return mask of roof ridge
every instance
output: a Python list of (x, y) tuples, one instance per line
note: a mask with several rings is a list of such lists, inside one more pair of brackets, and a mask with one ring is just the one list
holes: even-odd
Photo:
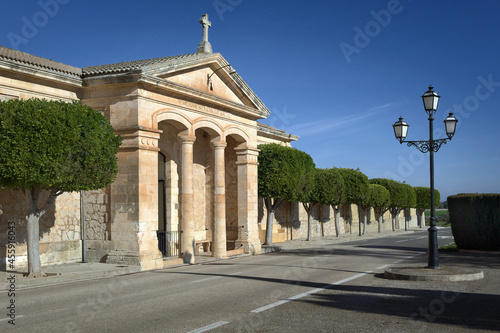
[(84, 75), (108, 74), (128, 71), (138, 69), (146, 68), (171, 61), (193, 58), (196, 59), (200, 59), (215, 55), (213, 54), (204, 54), (192, 53), (190, 54), (186, 54), (173, 56), (154, 58), (139, 60), (127, 61), (116, 63), (100, 65), (84, 67), (82, 70)]

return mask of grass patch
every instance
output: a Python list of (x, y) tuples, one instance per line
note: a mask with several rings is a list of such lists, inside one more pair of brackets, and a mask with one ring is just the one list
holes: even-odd
[[(448, 211), (449, 210), (444, 209), (442, 210), (435, 210), (435, 216), (436, 226), (443, 227), (450, 227), (451, 225), (449, 220)], [(426, 226), (430, 226), (430, 210), (426, 210), (425, 213), (425, 222)]]
[(451, 243), (453, 244), (449, 244), (438, 248), (440, 249), (437, 250), (442, 251), (446, 251), (453, 252), (458, 251), (457, 245), (455, 243)]
[[(447, 209), (439, 210), (436, 209), (435, 211), (435, 215), (436, 217), (445, 215), (447, 216), (449, 214)], [(430, 210), (426, 210), (424, 213), (426, 217), (430, 217)]]

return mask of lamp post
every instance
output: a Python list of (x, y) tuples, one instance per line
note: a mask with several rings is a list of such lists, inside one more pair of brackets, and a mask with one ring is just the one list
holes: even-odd
[(431, 212), (430, 225), (428, 237), (428, 268), (436, 269), (440, 268), (439, 263), (437, 245), (437, 230), (435, 222), (434, 191), (434, 152), (438, 151), (442, 144), (446, 144), (447, 140), (451, 140), (454, 134), (458, 120), (454, 117), (452, 112), (449, 113), (448, 117), (444, 120), (447, 138), (433, 140), (433, 125), (434, 115), (437, 109), (440, 96), (434, 91), (432, 86), (429, 86), (428, 91), (423, 94), (422, 98), (425, 110), (429, 117), (429, 140), (423, 141), (405, 141), (408, 131), (409, 125), (400, 117), (398, 121), (394, 123), (393, 127), (396, 138), (402, 143), (406, 142), (408, 147), (414, 146), (423, 153), (429, 152), (430, 156), (430, 201)]

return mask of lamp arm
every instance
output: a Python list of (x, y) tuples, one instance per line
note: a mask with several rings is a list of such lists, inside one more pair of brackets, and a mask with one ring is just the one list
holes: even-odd
[[(407, 143), (408, 148), (409, 147), (413, 146), (415, 147), (423, 153), (428, 153), (431, 149), (431, 145), (429, 140), (423, 140), (421, 141), (402, 141), (399, 143)], [(432, 149), (434, 152), (438, 152), (438, 151), (442, 145), (447, 143), (448, 140), (452, 140), (449, 138), (442, 138), (444, 139), (439, 139), (433, 140)]]
[(223, 66), (219, 68), (211, 74), (208, 76), (208, 80), (210, 80), (211, 77), (217, 72), (222, 69), (230, 66), (230, 64)]

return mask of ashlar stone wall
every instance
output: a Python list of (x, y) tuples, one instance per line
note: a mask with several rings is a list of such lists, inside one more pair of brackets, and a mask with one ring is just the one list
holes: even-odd
[[(273, 226), (273, 242), (277, 243), (293, 239), (306, 239), (308, 230), (308, 216), (306, 211), (303, 207), (302, 203), (292, 202), (284, 202), (278, 209), (275, 214), (275, 218)], [(328, 206), (319, 206), (317, 205), (313, 207), (311, 214), (312, 218), (311, 233), (313, 238), (336, 235), (334, 218), (335, 218), (334, 210)], [(345, 205), (340, 210), (340, 234), (359, 234), (359, 217), (357, 205)], [(415, 209), (412, 209), (408, 212), (401, 211), (397, 219), (396, 229), (404, 229), (405, 221), (407, 219), (409, 227), (413, 228), (417, 227), (417, 218)], [(259, 198), (259, 213), (258, 217), (259, 229), (259, 235), (261, 242), (265, 242), (265, 237), (267, 218), (267, 214), (264, 203), (262, 198)], [(366, 233), (378, 233), (378, 222), (372, 208), (368, 213)], [(392, 219), (390, 213), (386, 212), (383, 217), (382, 232), (392, 230)]]

